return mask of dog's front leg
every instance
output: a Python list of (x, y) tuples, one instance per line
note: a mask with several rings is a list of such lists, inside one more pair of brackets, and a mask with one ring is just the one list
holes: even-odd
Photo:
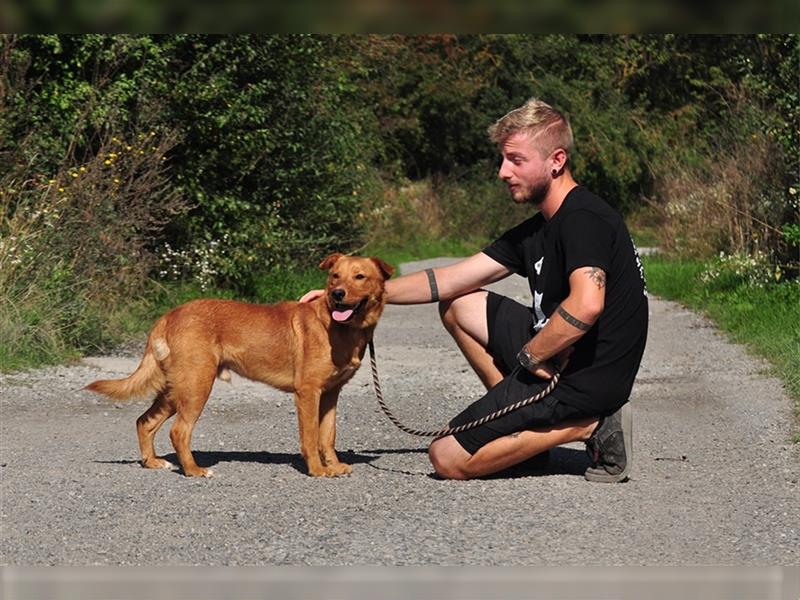
[(340, 389), (336, 389), (323, 393), (321, 398), (320, 407), (320, 423), (319, 446), (319, 453), (327, 471), (329, 476), (349, 475), (352, 471), (351, 466), (340, 462), (335, 451), (336, 423), (336, 408)]
[(320, 391), (318, 387), (305, 387), (295, 390), (295, 401), (298, 419), (301, 454), (307, 465), (309, 476), (323, 476), (327, 474), (321, 461), (318, 449), (320, 429), (319, 425)]

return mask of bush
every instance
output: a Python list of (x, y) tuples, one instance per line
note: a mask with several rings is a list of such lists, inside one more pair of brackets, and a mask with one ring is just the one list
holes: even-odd
[[(27, 323), (41, 333), (41, 345), (97, 344), (108, 335), (93, 316), (120, 299), (118, 311), (149, 279), (176, 281), (181, 294), (230, 293), (258, 298), (287, 288), (263, 282), (317, 263), (328, 251), (453, 239), (476, 248), (528, 214), (531, 207), (513, 210), (496, 179), (497, 151), (485, 137), (488, 124), (534, 95), (564, 110), (572, 120), (577, 142), (573, 159), (576, 178), (626, 213), (650, 202), (660, 208), (661, 246), (695, 256), (763, 257), (786, 278), (796, 274), (800, 219), (797, 69), (800, 61), (800, 36), (634, 36), (516, 35), (348, 36), (270, 35), (216, 36), (4, 35), (0, 37), (0, 191), (2, 195), (0, 266), (4, 314), (11, 315), (5, 339), (20, 339)], [(124, 160), (115, 138), (135, 147), (141, 133), (158, 143), (140, 148), (146, 159), (155, 145), (160, 164)], [(71, 190), (66, 200), (52, 190)]]
[(686, 256), (703, 257), (716, 255), (720, 252), (733, 253), (760, 253), (774, 254), (781, 243), (781, 231), (774, 226), (784, 218), (784, 205), (781, 191), (782, 174), (774, 168), (775, 158), (780, 156), (780, 150), (761, 134), (742, 129), (730, 132), (718, 143), (710, 156), (693, 169), (675, 164), (660, 175), (655, 193), (664, 221), (661, 243), (665, 250), (673, 251)]
[(348, 95), (347, 77), (332, 67), (335, 39), (312, 36), (178, 36), (165, 39), (162, 49), (168, 64), (167, 73), (151, 73), (148, 91), (150, 105), (160, 97), (165, 98), (159, 117), (164, 124), (176, 124), (181, 140), (174, 159), (174, 183), (196, 205), (187, 218), (172, 226), (170, 243), (173, 250), (195, 256), (214, 246), (214, 255), (208, 257), (216, 284), (231, 285), (246, 295), (254, 291), (259, 273), (279, 265), (317, 260), (332, 249), (350, 250), (360, 241), (357, 216), (364, 195), (369, 193), (370, 138), (358, 118), (359, 110)]
[(464, 253), (475, 252), (512, 226), (531, 216), (531, 206), (521, 206), (513, 204), (504, 185), (498, 181), (495, 171), (477, 168), (458, 177), (431, 177), (418, 181), (385, 182), (383, 192), (365, 204), (361, 217), (364, 223), (366, 245), (373, 251), (387, 250), (394, 251), (417, 248), (427, 255), (425, 248), (437, 241), (447, 243), (436, 247), (450, 247)]
[(148, 276), (156, 258), (150, 248), (151, 238), (157, 235), (168, 221), (185, 209), (185, 205), (167, 185), (165, 155), (173, 143), (171, 138), (142, 133), (130, 139), (114, 136), (100, 143), (99, 152), (84, 162), (64, 160), (66, 166), (53, 175), (30, 179), (25, 164), (0, 178), (0, 317), (4, 324), (0, 337), (0, 346), (9, 357), (31, 355), (31, 360), (55, 361), (72, 348), (99, 348), (117, 339), (119, 322), (114, 322), (114, 309), (126, 306), (147, 284)]
[[(304, 35), (213, 36), (201, 35), (153, 36), (88, 36), (4, 36), (2, 52), (7, 79), (2, 91), (7, 112), (0, 117), (0, 132), (6, 140), (29, 140), (22, 152), (32, 172), (56, 172), (66, 156), (87, 157), (96, 155), (109, 131), (173, 131), (177, 137), (169, 155), (171, 190), (194, 205), (189, 215), (172, 219), (163, 239), (153, 240), (167, 256), (166, 241), (175, 254), (204, 257), (205, 267), (184, 269), (182, 274), (238, 289), (243, 295), (252, 292), (258, 271), (277, 265), (305, 261), (333, 249), (350, 250), (361, 240), (356, 218), (362, 198), (370, 192), (371, 138), (359, 115), (366, 114), (348, 80), (348, 74), (335, 68), (336, 38)], [(173, 273), (166, 263), (154, 273)]]

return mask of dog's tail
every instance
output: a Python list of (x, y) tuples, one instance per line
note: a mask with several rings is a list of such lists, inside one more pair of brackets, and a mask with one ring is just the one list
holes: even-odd
[(144, 355), (137, 369), (129, 376), (125, 378), (112, 380), (97, 380), (88, 385), (84, 389), (104, 395), (116, 400), (127, 400), (133, 398), (150, 397), (165, 389), (167, 384), (166, 374), (159, 363), (169, 356), (170, 350), (165, 338), (166, 320), (163, 316), (155, 324), (149, 335)]

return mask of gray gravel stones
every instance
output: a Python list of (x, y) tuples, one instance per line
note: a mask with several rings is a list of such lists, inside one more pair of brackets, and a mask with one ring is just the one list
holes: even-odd
[[(231, 384), (218, 383), (194, 433), (193, 445), (199, 464), (214, 466), (216, 476), (208, 481), (139, 468), (134, 422), (149, 402), (112, 403), (79, 389), (97, 377), (126, 375), (138, 364), (139, 356), (86, 358), (81, 364), (0, 376), (0, 564), (19, 565), (797, 565), (800, 545), (799, 452), (791, 442), (791, 405), (779, 382), (765, 375), (765, 365), (728, 342), (703, 319), (673, 303), (652, 299), (650, 340), (633, 396), (636, 453), (630, 482), (616, 485), (591, 484), (581, 476), (588, 462), (581, 444), (555, 449), (544, 471), (517, 470), (484, 480), (451, 483), (434, 478), (426, 455), (427, 441), (397, 431), (378, 409), (367, 364), (343, 390), (339, 412), (337, 449), (355, 467), (352, 477), (319, 480), (305, 476), (298, 451), (296, 418), (291, 396), (239, 378)], [(387, 402), (408, 426), (438, 428), (481, 393), (481, 386), (439, 324), (435, 306), (389, 307), (375, 334), (379, 368)], [(515, 276), (495, 287), (522, 300), (528, 296), (525, 281)], [(157, 449), (175, 458), (166, 434), (169, 424), (157, 435)], [(406, 271), (444, 261), (407, 264)]]

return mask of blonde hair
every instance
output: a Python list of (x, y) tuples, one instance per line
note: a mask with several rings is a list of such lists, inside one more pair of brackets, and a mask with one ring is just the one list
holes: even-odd
[(574, 143), (572, 130), (568, 120), (564, 114), (546, 103), (536, 98), (531, 98), (522, 106), (509, 112), (489, 127), (488, 132), (490, 139), (500, 147), (510, 136), (520, 132), (526, 133), (539, 152), (546, 157), (559, 148), (565, 150), (569, 159)]

